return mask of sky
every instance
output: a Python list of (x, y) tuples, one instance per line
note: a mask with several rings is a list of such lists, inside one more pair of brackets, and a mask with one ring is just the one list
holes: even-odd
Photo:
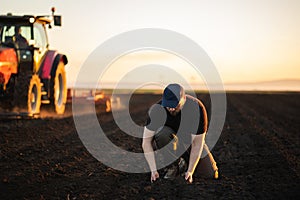
[[(66, 54), (70, 60), (67, 67), (68, 79), (68, 84), (72, 85), (76, 80), (78, 73), (90, 54), (100, 45), (111, 38), (128, 31), (145, 28), (154, 28), (174, 31), (187, 37), (201, 46), (213, 62), (224, 84), (263, 82), (277, 80), (300, 80), (300, 0), (189, 0), (185, 1), (155, 0), (148, 1), (144, 0), (112, 0), (108, 1), (98, 0), (73, 1), (69, 0), (28, 0), (24, 1), (14, 0), (1, 0), (0, 14), (5, 14), (9, 12), (16, 14), (32, 14), (36, 15), (49, 14), (52, 6), (56, 7), (56, 14), (62, 15), (62, 27), (55, 27), (49, 31), (50, 47)], [(113, 63), (101, 78), (101, 82), (116, 82), (134, 67), (152, 64), (167, 66), (175, 70), (189, 81), (196, 83), (202, 81), (206, 78), (193, 71), (193, 67), (188, 63), (172, 54), (158, 51), (139, 51), (130, 53), (121, 57)], [(170, 77), (163, 71), (146, 75), (172, 82), (172, 77)]]

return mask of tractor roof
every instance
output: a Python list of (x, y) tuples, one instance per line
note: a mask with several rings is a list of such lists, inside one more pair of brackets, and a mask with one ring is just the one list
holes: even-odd
[(48, 24), (52, 22), (50, 16), (40, 16), (26, 15), (20, 16), (8, 14), (9, 15), (0, 15), (0, 23), (5, 23), (22, 24), (29, 24), (37, 22), (40, 23), (44, 24)]

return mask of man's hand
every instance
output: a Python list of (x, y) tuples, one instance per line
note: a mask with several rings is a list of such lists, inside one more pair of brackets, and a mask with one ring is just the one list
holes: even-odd
[(192, 183), (193, 181), (192, 175), (194, 175), (190, 172), (186, 172), (185, 175), (185, 179), (188, 183)]
[(151, 173), (151, 183), (155, 181), (157, 181), (155, 180), (159, 178), (159, 173), (156, 171), (152, 172)]
[(185, 179), (188, 183), (192, 183), (193, 182), (193, 178), (192, 176), (200, 159), (200, 157), (202, 153), (204, 142), (206, 132), (202, 134), (198, 135), (192, 135), (192, 143), (190, 157), (188, 169), (186, 173), (185, 174)]

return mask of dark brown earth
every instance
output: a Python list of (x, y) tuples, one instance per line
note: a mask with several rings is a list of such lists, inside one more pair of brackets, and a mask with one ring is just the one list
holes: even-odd
[[(300, 133), (300, 93), (228, 93), (227, 98), (227, 112), (226, 119), (221, 136), (212, 151), (220, 169), (220, 179), (216, 180), (195, 175), (193, 184), (186, 184), (181, 177), (174, 180), (159, 180), (151, 185), (149, 173), (135, 174), (118, 171), (106, 166), (94, 158), (86, 149), (79, 138), (75, 127), (70, 104), (68, 105), (66, 113), (60, 118), (42, 111), (41, 119), (0, 119), (0, 199), (205, 199), (300, 199)], [(104, 107), (100, 105), (96, 107), (99, 123), (112, 142), (118, 146), (134, 152), (141, 152), (141, 139), (129, 136), (120, 131), (114, 121), (111, 113), (104, 113)], [(131, 98), (129, 110), (132, 118), (137, 124), (142, 125), (146, 117), (147, 110), (161, 96), (149, 94), (145, 95), (135, 95)], [(203, 100), (205, 104), (209, 109), (209, 96), (205, 94), (199, 94), (199, 98)]]

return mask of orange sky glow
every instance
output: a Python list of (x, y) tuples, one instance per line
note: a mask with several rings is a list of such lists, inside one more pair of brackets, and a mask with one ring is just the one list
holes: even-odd
[[(43, 1), (33, 0), (22, 1), (12, 0), (1, 1), (0, 14), (5, 14), (9, 12), (16, 14), (50, 14), (50, 7), (55, 6), (58, 14), (62, 16), (63, 22), (62, 27), (54, 28), (49, 32), (50, 47), (66, 54), (69, 58), (68, 75), (68, 85), (72, 86), (80, 69), (87, 58), (100, 44), (114, 36), (132, 30), (144, 28), (157, 28), (171, 30), (184, 35), (195, 42), (204, 49), (215, 65), (225, 86), (230, 87), (235, 84), (234, 88), (241, 88), (246, 83), (251, 83), (255, 90), (254, 83), (259, 82), (273, 81), (286, 80), (282, 85), (274, 84), (273, 89), (279, 88), (285, 90), (290, 89), (300, 91), (300, 86), (296, 86), (300, 79), (300, 1), (296, 0), (279, 1), (281, 0), (248, 0), (242, 1), (236, 0), (222, 1), (218, 0), (162, 1), (155, 0), (151, 1), (141, 1), (131, 0), (125, 1), (117, 0), (107, 1), (101, 0), (97, 1), (89, 0), (76, 2), (69, 0), (62, 1), (58, 0), (47, 0)], [(105, 84), (117, 81), (129, 71), (140, 66), (154, 64), (166, 66), (177, 72), (190, 82), (194, 84), (201, 84), (205, 78), (193, 71), (193, 67), (180, 58), (169, 53), (157, 51), (140, 51), (123, 56), (113, 63), (99, 81)], [(163, 71), (152, 74), (154, 80), (175, 81)], [(142, 77), (133, 77), (134, 80)], [(290, 85), (282, 86), (288, 82)], [(295, 81), (293, 87), (291, 81)]]

